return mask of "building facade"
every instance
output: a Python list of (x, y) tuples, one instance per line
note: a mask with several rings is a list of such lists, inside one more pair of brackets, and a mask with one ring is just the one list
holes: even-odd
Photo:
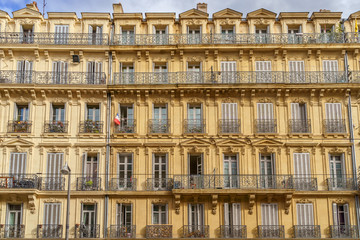
[[(137, 13), (124, 13), (121, 4), (113, 4), (113, 13), (82, 13), (79, 19), (75, 13), (49, 12), (46, 19), (39, 11), (35, 2), (10, 14), (0, 10), (0, 238), (65, 238), (65, 230), (68, 182), (70, 180), (70, 238), (100, 238), (104, 239), (137, 238), (303, 238), (359, 238), (359, 208), (357, 176), (360, 132), (360, 60), (359, 56), (360, 40), (356, 18), (360, 18), (360, 10), (343, 19), (341, 13), (323, 10), (310, 14), (306, 12), (282, 12), (278, 14), (262, 8), (246, 15), (231, 9), (223, 9), (209, 17), (206, 4), (198, 4), (197, 8), (181, 13), (177, 19), (175, 13)], [(70, 166), (72, 178), (60, 172), (66, 162)]]

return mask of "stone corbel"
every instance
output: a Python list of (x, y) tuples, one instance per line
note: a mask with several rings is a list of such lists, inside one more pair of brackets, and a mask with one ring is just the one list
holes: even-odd
[[(8, 54), (10, 57), (11, 58), (15, 57), (13, 55), (13, 51), (12, 50), (8, 50)], [(13, 59), (12, 58), (12, 60), (13, 60)]]
[(37, 62), (39, 62), (39, 51), (38, 50), (34, 50), (34, 54)]
[(251, 216), (253, 214), (253, 210), (255, 203), (255, 194), (251, 194), (250, 196), (249, 194), (249, 205), (248, 212)]
[(209, 50), (205, 50), (205, 61), (208, 62), (209, 52)]
[(181, 195), (177, 195), (173, 196), (175, 197), (175, 212), (176, 214), (180, 214), (180, 207), (181, 199)]
[(35, 195), (29, 195), (28, 198), (28, 203), (29, 209), (32, 215), (33, 214), (34, 214), (36, 209), (35, 206), (35, 202), (36, 198)]
[(1, 58), (5, 58), (5, 52), (2, 50), (0, 50), (0, 56)]
[(175, 51), (171, 51), (171, 55), (170, 53), (171, 58), (171, 62), (174, 62)]
[(285, 214), (289, 214), (289, 209), (291, 205), (292, 198), (292, 194), (287, 194), (285, 197), (285, 208), (284, 206), (285, 210)]
[(141, 51), (137, 51), (137, 59), (139, 63), (141, 60)]
[(48, 51), (44, 51), (45, 61), (48, 62), (49, 62), (49, 52)]
[(216, 213), (218, 201), (218, 195), (214, 195), (216, 194), (212, 195), (212, 214), (215, 215)]
[(149, 62), (149, 51), (146, 51), (145, 54), (146, 62)]
[(215, 50), (214, 53), (214, 61), (217, 61), (218, 59), (218, 50)]
[(116, 51), (112, 51), (112, 60), (115, 61), (116, 57)]
[(183, 53), (182, 49), (179, 53), (181, 63), (182, 62), (183, 62), (184, 51)]

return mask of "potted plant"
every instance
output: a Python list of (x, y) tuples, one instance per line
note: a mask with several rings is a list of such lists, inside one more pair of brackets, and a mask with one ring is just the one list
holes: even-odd
[(91, 180), (87, 181), (85, 183), (86, 188), (92, 188), (93, 184), (93, 181)]

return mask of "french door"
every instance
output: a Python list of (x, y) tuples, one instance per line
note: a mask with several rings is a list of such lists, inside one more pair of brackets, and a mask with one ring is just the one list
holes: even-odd
[(227, 188), (237, 188), (239, 187), (238, 170), (238, 164), (237, 155), (224, 155), (223, 165), (224, 167), (224, 187)]
[(304, 61), (289, 61), (289, 79), (290, 83), (305, 83), (306, 81), (305, 68)]
[(316, 190), (313, 188), (317, 186), (312, 186), (311, 176), (310, 161), (310, 154), (308, 153), (295, 153), (293, 154), (294, 162), (294, 188), (298, 190), (309, 190), (307, 191)]
[(119, 154), (118, 157), (118, 169), (119, 179), (119, 183), (118, 187), (125, 190), (127, 189), (131, 190), (132, 189), (134, 184), (133, 177), (133, 155), (131, 154)]
[(259, 83), (272, 83), (272, 78), (271, 65), (271, 61), (257, 61), (255, 62), (255, 66), (256, 82)]
[(60, 171), (62, 169), (63, 165), (63, 153), (48, 153), (47, 166), (47, 175), (45, 183), (44, 182), (45, 186), (44, 186), (46, 190), (62, 190), (63, 188), (62, 184), (64, 184), (64, 181), (62, 181), (62, 177)]
[(275, 163), (274, 154), (260, 154), (260, 184), (262, 188), (275, 188), (276, 186), (275, 166), (274, 161)]
[(153, 189), (156, 190), (166, 190), (167, 188), (167, 155), (165, 154), (154, 154), (153, 159), (153, 172), (154, 176), (153, 181)]

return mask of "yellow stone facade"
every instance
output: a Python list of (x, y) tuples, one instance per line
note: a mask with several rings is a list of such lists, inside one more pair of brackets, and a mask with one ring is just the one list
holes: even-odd
[[(113, 4), (114, 13), (81, 13), (81, 19), (74, 13), (49, 12), (45, 19), (34, 3), (12, 13), (0, 11), (0, 238), (65, 238), (65, 231), (68, 177), (59, 173), (66, 161), (71, 170), (70, 238), (226, 238), (358, 238), (359, 210), (357, 175), (359, 150), (360, 94), (360, 33), (355, 33), (356, 18), (360, 18), (360, 12), (353, 13), (345, 20), (340, 13), (323, 10), (314, 13), (290, 12), (275, 13), (261, 8), (246, 15), (231, 9), (225, 9), (208, 16), (206, 4), (198, 4), (197, 8), (181, 13), (177, 19), (175, 13), (144, 13), (124, 13), (121, 4)], [(113, 122), (119, 113), (120, 125)]]

